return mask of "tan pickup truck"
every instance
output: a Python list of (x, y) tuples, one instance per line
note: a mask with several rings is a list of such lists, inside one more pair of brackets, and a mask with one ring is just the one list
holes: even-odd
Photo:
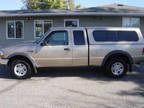
[(137, 63), (144, 61), (144, 40), (142, 35), (139, 29), (133, 28), (111, 28), (107, 27), (103, 28), (98, 28), (94, 27), (92, 28), (52, 28), (43, 36), (39, 39), (34, 42), (28, 43), (23, 43), (9, 46), (1, 49), (0, 52), (0, 64), (9, 66), (13, 75), (19, 79), (23, 79), (30, 78), (33, 72), (37, 74), (37, 68), (44, 67), (74, 67), (85, 66), (83, 67), (90, 66), (100, 66), (104, 67), (107, 74), (113, 77), (117, 78), (121, 77), (125, 75), (127, 71), (131, 71), (132, 64)]

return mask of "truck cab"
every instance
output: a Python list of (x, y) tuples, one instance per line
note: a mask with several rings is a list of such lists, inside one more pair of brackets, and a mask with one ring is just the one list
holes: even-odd
[(72, 29), (68, 28), (69, 29), (63, 28), (55, 28), (47, 34), (46, 38), (45, 38), (41, 41), (36, 49), (38, 53), (34, 55), (35, 58), (39, 58), (35, 60), (38, 66), (41, 67), (61, 67), (69, 66), (67, 67), (74, 66), (88, 66), (88, 42), (85, 28), (75, 28), (77, 29), (71, 28)]

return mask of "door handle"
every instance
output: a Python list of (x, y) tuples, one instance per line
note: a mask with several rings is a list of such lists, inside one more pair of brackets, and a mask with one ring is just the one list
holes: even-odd
[(64, 51), (70, 51), (70, 48), (64, 48)]

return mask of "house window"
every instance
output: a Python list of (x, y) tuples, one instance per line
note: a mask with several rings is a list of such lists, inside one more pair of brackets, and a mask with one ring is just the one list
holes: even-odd
[(44, 20), (38, 20), (36, 21), (35, 22), (35, 26), (34, 24), (35, 28), (35, 38), (38, 38), (45, 34), (52, 26), (52, 21), (47, 20), (43, 21)]
[(135, 27), (139, 28), (140, 26), (140, 18), (126, 17), (125, 16), (122, 20), (122, 26), (125, 27)]
[(65, 19), (64, 22), (64, 27), (79, 27), (79, 20), (77, 19)]
[(24, 34), (23, 36), (24, 32), (24, 21), (8, 21), (7, 24), (7, 38), (10, 39), (19, 39), (23, 38)]

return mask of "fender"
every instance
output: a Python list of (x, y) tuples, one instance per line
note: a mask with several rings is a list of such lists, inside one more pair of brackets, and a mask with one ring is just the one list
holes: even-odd
[(102, 63), (102, 66), (104, 66), (108, 58), (112, 55), (118, 54), (122, 54), (127, 56), (131, 64), (135, 63), (134, 62), (133, 59), (130, 54), (124, 51), (120, 50), (116, 50), (114, 51), (113, 51), (107, 54), (104, 59)]
[(34, 61), (34, 59), (27, 54), (26, 53), (16, 52), (18, 53), (14, 53), (8, 56), (7, 58), (9, 59), (16, 56), (23, 56), (30, 60), (31, 64), (32, 63), (34, 70), (35, 73), (37, 73), (37, 68), (36, 70), (37, 66), (37, 65)]

